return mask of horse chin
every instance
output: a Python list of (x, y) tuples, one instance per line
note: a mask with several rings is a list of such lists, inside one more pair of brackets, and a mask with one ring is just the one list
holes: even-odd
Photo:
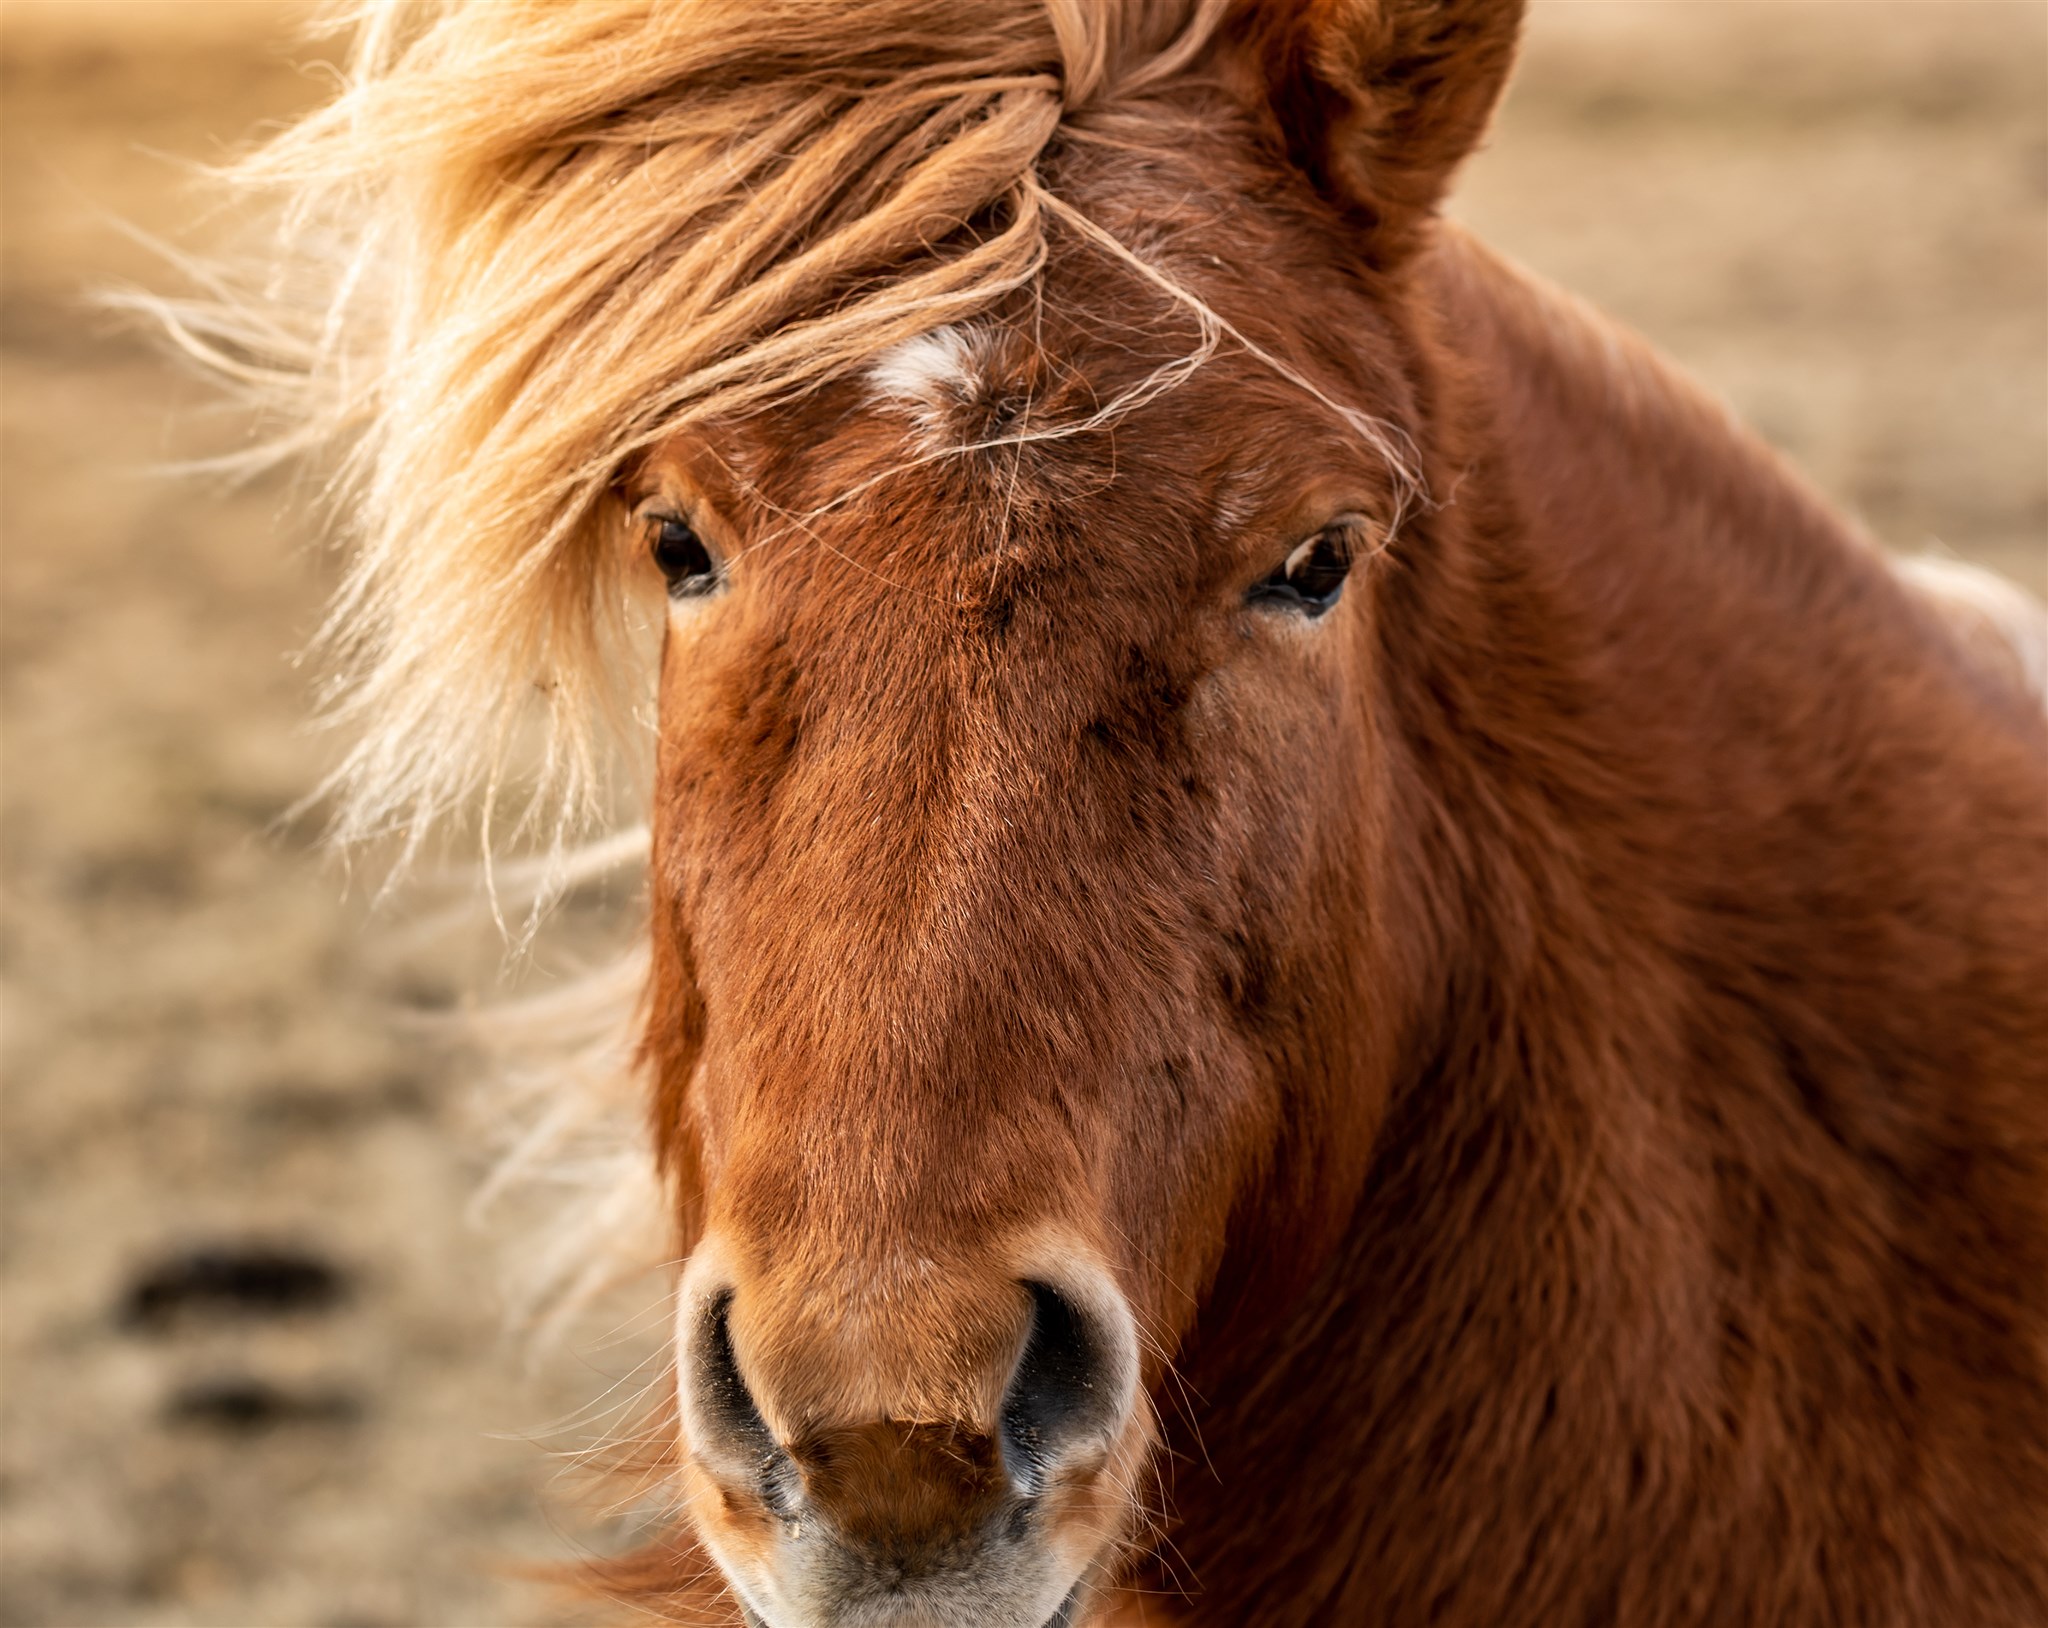
[(1080, 1505), (1061, 1512), (1021, 1504), (980, 1534), (949, 1551), (910, 1558), (859, 1549), (816, 1520), (784, 1518), (698, 1473), (692, 1501), (699, 1536), (726, 1579), (748, 1628), (1081, 1628), (1108, 1584), (1119, 1546), (1101, 1518), (1104, 1486), (1074, 1487)]
[[(903, 1606), (891, 1615), (853, 1615), (823, 1619), (839, 1623), (896, 1627), (902, 1625), (947, 1624), (948, 1628), (957, 1623), (997, 1624), (1002, 1620), (978, 1615), (936, 1615)], [(1078, 1628), (1084, 1586), (1076, 1584), (1057, 1609), (1039, 1628)], [(740, 1605), (740, 1617), (747, 1628), (782, 1628), (743, 1601)]]
[(1049, 1553), (994, 1545), (940, 1574), (906, 1580), (835, 1547), (827, 1539), (800, 1555), (785, 1550), (767, 1572), (753, 1568), (744, 1582), (732, 1567), (725, 1568), (749, 1628), (1079, 1628), (1087, 1585), (1071, 1578)]
[[(1048, 1621), (1043, 1628), (1071, 1628), (1076, 1620), (1075, 1614), (1079, 1601), (1079, 1592), (1078, 1588)], [(741, 1616), (746, 1628), (772, 1628), (766, 1619), (749, 1607), (742, 1605)]]

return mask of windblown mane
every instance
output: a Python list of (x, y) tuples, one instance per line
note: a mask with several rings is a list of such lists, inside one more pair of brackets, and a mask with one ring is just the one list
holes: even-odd
[[(658, 610), (635, 584), (610, 511), (615, 481), (635, 456), (694, 422), (748, 413), (867, 367), (890, 347), (986, 310), (1037, 279), (1058, 230), (1113, 258), (1193, 319), (1194, 346), (1078, 422), (1033, 428), (1028, 439), (1077, 433), (1117, 417), (1202, 366), (1224, 337), (1320, 401), (1414, 483), (1393, 430), (1322, 392), (1060, 196), (1045, 174), (1060, 142), (1123, 139), (1132, 107), (1197, 59), (1227, 10), (1224, 0), (367, 0), (332, 18), (355, 42), (338, 96), (218, 177), (247, 202), (255, 236), (243, 260), (194, 266), (199, 297), (137, 299), (189, 353), (250, 396), (268, 433), (236, 465), (309, 457), (319, 471), (349, 567), (321, 635), (335, 672), (326, 713), (352, 744), (328, 783), (338, 843), (395, 838), (400, 867), (448, 816), (477, 814), (487, 867), (494, 843), (539, 857), (496, 873), (493, 908), (526, 905), (528, 929), (562, 891), (646, 861), (645, 827), (605, 834), (616, 810), (645, 794)], [(483, 1119), (500, 1158), (478, 1206), (515, 1195), (521, 1219), (514, 1315), (545, 1339), (606, 1286), (632, 1281), (672, 1256), (673, 1222), (648, 1138), (638, 1049), (647, 961), (640, 948), (547, 996), (496, 1008), (476, 1033), (496, 1068)]]
[(647, 694), (646, 662), (630, 663), (632, 591), (601, 523), (608, 487), (632, 456), (692, 422), (785, 400), (866, 363), (888, 346), (985, 309), (1038, 273), (1054, 218), (1092, 228), (1042, 184), (1038, 165), (1056, 133), (1113, 111), (1186, 64), (1214, 32), (1221, 0), (843, 0), (372, 0), (339, 19), (357, 30), (354, 60), (339, 97), (226, 173), (280, 224), (243, 275), (221, 274), (204, 300), (152, 302), (187, 347), (255, 392), (282, 427), (257, 457), (328, 449), (335, 472), (329, 495), (354, 549), (325, 633), (343, 671), (330, 707), (356, 743), (334, 779), (343, 841), (399, 833), (410, 847), (436, 818), (515, 783), (521, 836), (557, 847), (601, 809), (612, 751)]

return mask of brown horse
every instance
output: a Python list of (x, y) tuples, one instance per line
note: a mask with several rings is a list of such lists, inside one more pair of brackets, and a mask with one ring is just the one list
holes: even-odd
[(682, 1270), (668, 1466), (684, 1518), (605, 1581), (676, 1614), (802, 1625), (1361, 1624), (2039, 1624), (2048, 1621), (2048, 724), (1988, 625), (1914, 590), (1763, 447), (1638, 344), (1439, 221), (1436, 205), (1500, 95), (1519, 23), (1515, 0), (583, 0), (383, 9), (342, 102), (256, 163), (359, 244), (300, 354), (243, 318), (234, 336), (329, 389), (314, 427), (355, 432), (365, 563), (340, 618), (369, 662), (359, 707), (378, 729), (349, 771), (362, 825), (459, 792), (511, 694), (540, 708), (568, 774), (618, 606), (661, 604), (648, 985), (640, 1068)]

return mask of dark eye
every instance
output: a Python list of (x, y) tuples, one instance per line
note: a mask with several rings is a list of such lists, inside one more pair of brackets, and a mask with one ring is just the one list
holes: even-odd
[(1276, 571), (1253, 586), (1247, 596), (1247, 602), (1297, 610), (1314, 619), (1328, 611), (1338, 601), (1352, 564), (1351, 528), (1333, 525), (1297, 547)]
[(709, 550), (693, 527), (679, 517), (655, 517), (652, 550), (654, 561), (665, 577), (672, 597), (689, 597), (706, 593), (716, 586), (719, 578), (718, 567)]

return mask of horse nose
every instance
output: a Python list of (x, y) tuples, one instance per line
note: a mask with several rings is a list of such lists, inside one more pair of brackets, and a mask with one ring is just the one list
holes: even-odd
[[(778, 1515), (822, 1518), (853, 1546), (900, 1551), (924, 1534), (957, 1542), (977, 1523), (1033, 1503), (1064, 1475), (1089, 1473), (1108, 1456), (1136, 1406), (1136, 1334), (1124, 1298), (1100, 1270), (1068, 1267), (1056, 1276), (1012, 1280), (999, 1290), (1016, 1304), (1015, 1331), (996, 1361), (1007, 1371), (957, 1378), (951, 1388), (1000, 1396), (992, 1416), (939, 1420), (916, 1408), (869, 1407), (866, 1416), (821, 1414), (816, 1397), (785, 1396), (749, 1365), (734, 1332), (746, 1289), (727, 1283), (698, 1286), (686, 1298), (677, 1372), (685, 1432), (692, 1456), (731, 1490), (750, 1493)], [(930, 1394), (921, 1374), (846, 1376), (836, 1390), (867, 1396)], [(846, 1359), (841, 1350), (785, 1351), (784, 1369), (817, 1374)], [(886, 1341), (864, 1345), (864, 1361), (878, 1362)], [(778, 1328), (758, 1337), (779, 1342), (788, 1332)]]

